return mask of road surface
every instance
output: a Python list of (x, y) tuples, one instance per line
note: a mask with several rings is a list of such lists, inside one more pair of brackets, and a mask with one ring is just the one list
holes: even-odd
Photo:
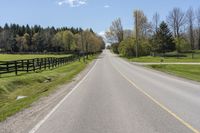
[(199, 133), (200, 129), (200, 84), (187, 80), (182, 79), (131, 64), (117, 57), (108, 51), (104, 51), (97, 61), (95, 65), (82, 81), (74, 88), (72, 92), (68, 95), (39, 123), (29, 132), (32, 133), (190, 133), (194, 132)]

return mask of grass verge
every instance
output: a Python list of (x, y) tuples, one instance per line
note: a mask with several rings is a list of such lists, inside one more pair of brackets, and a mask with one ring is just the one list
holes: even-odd
[[(55, 70), (51, 70), (35, 73), (23, 74), (18, 76), (4, 77), (0, 78), (0, 121), (4, 120), (8, 117), (18, 112), (23, 109), (28, 107), (35, 101), (44, 96), (46, 96), (53, 92), (58, 86), (69, 82), (79, 73), (85, 68), (86, 68), (87, 64), (97, 57), (95, 56), (89, 56), (89, 59), (88, 59), (85, 64), (81, 59), (80, 63), (79, 61), (73, 62), (59, 68), (53, 69)], [(19, 96), (27, 96), (27, 98), (26, 98), (18, 100), (15, 99)]]
[(193, 59), (189, 57), (182, 57), (178, 58), (174, 57), (168, 57), (162, 58), (164, 57), (159, 57), (145, 56), (146, 57), (133, 58), (129, 58), (129, 61), (134, 62), (142, 62), (146, 63), (144, 62), (148, 63), (146, 62), (158, 63), (162, 61), (163, 62), (169, 63), (178, 62), (200, 62), (200, 58), (197, 58), (197, 57)]
[(168, 63), (166, 62), (173, 62), (171, 63), (176, 62), (200, 62), (200, 51), (195, 51), (197, 52), (193, 54), (193, 58), (192, 55), (192, 53), (184, 53), (180, 55), (184, 55), (186, 57), (176, 57), (176, 53), (174, 52), (168, 53), (167, 52), (168, 56), (173, 56), (171, 57), (161, 57), (145, 56), (137, 58), (133, 57), (127, 58), (130, 60), (128, 61), (137, 62), (151, 62), (155, 63), (164, 62)]
[(192, 80), (200, 82), (200, 66), (198, 65), (148, 65), (147, 67), (157, 70), (171, 74), (181, 77)]

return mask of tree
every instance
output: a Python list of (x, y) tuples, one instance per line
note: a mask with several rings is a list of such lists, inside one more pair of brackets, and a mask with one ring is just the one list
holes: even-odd
[[(70, 53), (78, 51), (80, 49), (84, 49), (88, 51), (91, 51), (96, 52), (105, 47), (104, 44), (103, 39), (101, 38), (91, 29), (84, 31), (80, 28), (76, 28), (72, 27), (70, 28), (66, 27), (58, 28), (51, 27), (43, 28), (41, 26), (37, 25), (31, 27), (28, 25), (24, 26), (24, 25), (21, 26), (17, 24), (5, 24), (5, 26), (4, 27), (0, 27), (0, 51), (7, 52), (65, 52), (63, 51), (68, 52)], [(79, 34), (83, 32), (87, 32), (88, 36), (88, 37), (83, 38), (83, 42), (85, 42), (84, 47), (80, 47), (81, 34)], [(77, 35), (76, 41), (74, 35), (75, 34)]]
[[(16, 44), (18, 48), (18, 51), (21, 52), (22, 52), (26, 49), (28, 48), (27, 47), (23, 45), (23, 37), (22, 37), (18, 35), (16, 37)], [(26, 47), (26, 48), (25, 48), (25, 47)]]
[(175, 41), (174, 41), (176, 45), (176, 49), (178, 52), (182, 52), (190, 50), (191, 48), (188, 41), (185, 37), (181, 37), (179, 38), (175, 38)]
[(43, 52), (47, 51), (51, 52), (55, 52), (53, 48), (53, 44), (52, 39), (54, 37), (55, 33), (55, 29), (53, 28), (46, 28), (48, 29), (41, 30), (39, 31), (43, 44), (43, 51), (42, 49)]
[(41, 33), (35, 33), (32, 38), (32, 51), (36, 52), (34, 51), (43, 52), (44, 52), (45, 47), (43, 39)]
[(163, 21), (160, 25), (158, 31), (155, 36), (156, 36), (156, 39), (155, 39), (158, 45), (157, 48), (159, 49), (155, 50), (160, 53), (163, 53), (173, 51), (176, 49), (173, 37), (171, 31), (170, 33), (170, 29), (169, 29), (167, 24)]
[(200, 7), (199, 7), (196, 13), (197, 23), (197, 29), (198, 27), (197, 31), (198, 35), (197, 33), (198, 39), (198, 47), (200, 50)]
[(72, 36), (74, 36), (72, 32), (67, 30), (62, 32), (61, 31), (62, 37), (62, 42), (64, 46), (64, 50), (67, 51), (72, 51), (70, 50), (75, 47), (73, 46), (74, 44), (74, 37)]
[(77, 34), (74, 35), (74, 38), (76, 50), (80, 51), (84, 48), (82, 48), (82, 44), (81, 35), (77, 33)]
[(54, 52), (59, 52), (64, 51), (64, 47), (62, 41), (62, 33), (61, 32), (57, 32), (52, 39), (53, 44)]
[(83, 50), (86, 54), (87, 53), (90, 51), (88, 49), (90, 44), (89, 41), (92, 33), (91, 33), (89, 29), (88, 29), (84, 31), (83, 30), (82, 36), (83, 46)]
[(25, 33), (22, 39), (22, 44), (24, 49), (22, 50), (26, 52), (31, 51), (30, 44), (31, 46), (31, 39), (29, 34), (27, 33)]
[(112, 51), (117, 54), (119, 54), (118, 47), (119, 49), (119, 44), (117, 43), (112, 43), (111, 46)]
[(194, 25), (193, 23), (195, 19), (195, 17), (194, 12), (192, 8), (189, 8), (186, 15), (186, 19), (188, 24), (189, 36), (190, 43), (192, 51), (193, 49), (194, 51), (194, 27), (193, 29)]
[[(127, 57), (131, 57), (136, 56), (135, 51), (136, 53), (135, 47), (136, 49), (135, 45), (136, 47), (136, 39), (132, 37), (129, 37), (125, 39), (119, 44), (119, 46), (118, 50), (120, 55)], [(150, 53), (150, 47), (148, 39), (144, 39), (142, 42), (141, 40), (138, 50), (141, 56), (149, 55)]]
[(121, 55), (126, 57), (130, 57), (135, 56), (135, 49), (134, 45), (136, 44), (135, 41), (136, 40), (131, 37), (129, 37), (127, 38), (120, 43), (119, 46), (118, 50)]
[(167, 21), (170, 27), (172, 28), (174, 35), (175, 39), (177, 37), (179, 38), (181, 34), (182, 29), (186, 22), (185, 17), (185, 13), (181, 11), (182, 10), (178, 8), (174, 8), (169, 14), (168, 18), (167, 16)]
[(108, 39), (110, 43), (121, 43), (119, 42), (123, 41), (124, 33), (123, 27), (121, 21), (121, 20), (122, 19), (118, 18), (112, 22), (112, 24), (109, 29), (106, 33), (107, 41)]
[(8, 28), (7, 30), (3, 30), (0, 34), (0, 47), (1, 51), (10, 51), (11, 47), (10, 43), (9, 45), (10, 32)]
[(160, 21), (160, 16), (158, 12), (156, 12), (153, 16), (153, 21), (152, 22), (154, 30), (153, 29), (154, 33), (157, 33)]
[(140, 40), (145, 39), (147, 35), (150, 28), (151, 29), (146, 16), (144, 15), (143, 11), (139, 10), (135, 10), (133, 14), (134, 20), (135, 37), (136, 39), (136, 49), (135, 47), (136, 52), (134, 53), (136, 53), (136, 57), (140, 56), (139, 55), (138, 51)]

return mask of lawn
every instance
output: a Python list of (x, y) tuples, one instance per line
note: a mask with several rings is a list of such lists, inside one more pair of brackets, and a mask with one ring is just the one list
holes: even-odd
[(69, 56), (69, 54), (67, 55), (63, 55), (65, 54), (61, 55), (48, 54), (46, 55), (32, 54), (0, 54), (0, 61), (5, 61), (14, 60), (27, 59), (38, 58), (53, 57), (64, 57)]
[[(195, 55), (194, 53), (194, 58), (192, 58), (192, 54), (190, 53), (185, 53), (181, 55), (185, 55), (187, 57), (177, 57), (179, 58), (175, 57), (161, 57), (145, 56), (137, 58), (129, 58), (130, 61), (135, 62), (155, 62), (155, 63), (163, 61), (161, 62), (200, 62), (200, 51), (196, 51)], [(172, 53), (173, 54), (175, 55), (176, 54)]]
[(200, 83), (200, 65), (150, 65), (147, 67), (153, 68), (153, 69), (165, 72), (171, 74), (185, 78), (196, 81), (199, 81)]
[[(34, 101), (38, 100), (41, 96), (46, 96), (54, 91), (58, 86), (69, 82), (79, 73), (86, 67), (88, 63), (92, 61), (96, 56), (89, 56), (89, 58), (86, 62), (85, 64), (81, 59), (80, 63), (79, 61), (73, 62), (59, 68), (52, 70), (43, 71), (35, 73), (34, 72), (27, 74), (22, 74), (18, 76), (16, 76), (4, 77), (0, 78), (0, 121), (4, 121), (7, 117), (12, 115), (21, 110), (30, 106)], [(19, 96), (26, 96), (28, 97), (20, 100), (15, 99)], [(19, 59), (17, 58), (12, 57), (14, 58), (8, 58), (11, 59)]]

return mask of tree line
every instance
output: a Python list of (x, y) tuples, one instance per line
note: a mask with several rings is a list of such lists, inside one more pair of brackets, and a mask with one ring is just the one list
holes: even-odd
[(50, 27), (44, 28), (38, 25), (33, 26), (31, 27), (28, 25), (24, 26), (24, 25), (21, 26), (17, 24), (5, 24), (5, 26), (4, 27), (0, 27), (0, 52), (7, 52), (11, 53), (22, 52), (39, 52), (43, 53), (48, 52), (63, 52), (67, 53), (80, 52), (84, 53), (89, 52), (94, 52), (101, 51), (105, 46), (105, 44), (102, 37), (98, 36), (92, 29), (88, 29), (84, 30), (80, 28), (70, 28), (64, 27), (60, 28)]
[(120, 17), (113, 21), (109, 29), (106, 33), (106, 37), (108, 41), (112, 44), (111, 47), (114, 52), (120, 54), (124, 56), (135, 56), (135, 57), (148, 55), (153, 54), (153, 55), (158, 54), (162, 54), (173, 51), (177, 51), (177, 53), (186, 52), (192, 52), (200, 49), (200, 8), (195, 10), (191, 7), (186, 11), (184, 11), (179, 8), (173, 8), (169, 13), (165, 20), (161, 21), (160, 16), (157, 11), (149, 21), (147, 17), (142, 10), (135, 10), (133, 13), (133, 17), (134, 23), (133, 30), (127, 30), (123, 29), (123, 27)]

